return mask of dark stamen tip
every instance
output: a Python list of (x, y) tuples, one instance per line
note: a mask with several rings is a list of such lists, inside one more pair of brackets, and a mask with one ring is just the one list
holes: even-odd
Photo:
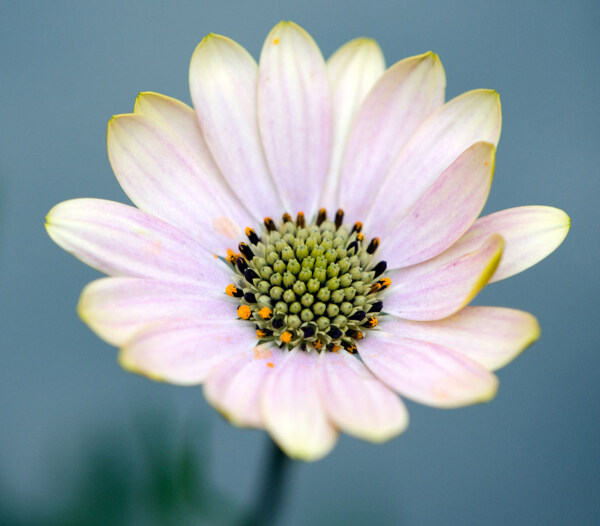
[(275, 230), (276, 228), (275, 224), (272, 218), (268, 217), (265, 217), (264, 220), (264, 224), (268, 232), (271, 232)]
[(360, 310), (349, 316), (349, 320), (357, 321), (361, 321), (366, 317), (366, 313), (364, 311)]
[(286, 213), (284, 213), (282, 217), (282, 219), (284, 223), (291, 222), (292, 218), (291, 218), (290, 214)]
[(377, 301), (371, 305), (369, 312), (378, 313), (376, 312), (381, 312), (381, 311), (383, 307), (383, 302), (381, 301)]
[(358, 221), (360, 222), (356, 222), (353, 226), (351, 233), (357, 232), (360, 233), (362, 229), (363, 225), (362, 222)]
[(387, 268), (387, 264), (386, 261), (381, 261), (372, 269), (374, 273), (374, 278), (376, 278), (383, 274)]
[(276, 329), (278, 329), (282, 327), (284, 323), (283, 319), (279, 318), (272, 320), (272, 326)]
[(328, 332), (327, 334), (333, 338), (335, 340), (340, 338), (343, 335), (342, 330), (336, 327), (332, 327)]
[(244, 256), (245, 258), (249, 260), (249, 261), (253, 259), (254, 255), (254, 254), (251, 248), (245, 243), (241, 242), (242, 243), (239, 243), (238, 247), (240, 251)]
[(316, 225), (319, 226), (326, 220), (327, 215), (326, 210), (325, 208), (321, 208), (318, 213), (316, 221)]
[(314, 336), (315, 332), (316, 332), (314, 327), (312, 326), (307, 326), (302, 328), (303, 334), (305, 338), (309, 338), (313, 336)]
[(247, 263), (242, 257), (238, 257), (236, 263), (238, 269), (242, 275), (247, 268), (248, 268), (248, 264)]
[(374, 254), (377, 249), (379, 245), (379, 238), (375, 237), (376, 238), (373, 238), (368, 246), (367, 251), (368, 254)]
[(244, 276), (247, 281), (251, 284), (253, 284), (253, 280), (258, 279), (259, 279), (259, 277), (257, 273), (252, 269), (251, 268), (247, 268), (244, 272)]
[(249, 303), (256, 303), (256, 298), (254, 294), (250, 292), (246, 292), (244, 295), (244, 300), (248, 302)]
[(348, 245), (347, 251), (349, 252), (353, 249), (355, 253), (358, 249), (358, 242), (356, 241), (354, 241)]
[(335, 225), (337, 229), (339, 229), (343, 222), (344, 212), (342, 209), (338, 209), (335, 216)]
[(250, 242), (255, 245), (259, 243), (260, 242), (260, 238), (259, 237), (253, 229), (249, 227), (245, 228), (245, 232)]
[(304, 228), (305, 226), (305, 218), (304, 213), (300, 211), (301, 212), (298, 212), (296, 223), (299, 228)]

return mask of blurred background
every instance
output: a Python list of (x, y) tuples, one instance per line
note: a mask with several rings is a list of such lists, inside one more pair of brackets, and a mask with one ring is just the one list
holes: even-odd
[(335, 450), (321, 462), (294, 466), (279, 524), (485, 525), (600, 524), (600, 460), (599, 235), (599, 40), (600, 4), (596, 1), (333, 1), (159, 1), (41, 2), (3, 2), (0, 19), (1, 122), (0, 139), (0, 525), (105, 524), (226, 524), (250, 507), (259, 484), (268, 441), (264, 432), (235, 429), (223, 421), (205, 402), (200, 387), (183, 388), (156, 383), (123, 371), (116, 362), (116, 350), (101, 342), (76, 318), (75, 307), (81, 288), (99, 275), (51, 243), (43, 228), (45, 214), (56, 203), (74, 197), (100, 197), (126, 202), (107, 161), (105, 135), (110, 116), (131, 111), (138, 91), (157, 91), (190, 102), (187, 83), (188, 63), (195, 46), (207, 32), (222, 33), (245, 45), (256, 58), (268, 30), (281, 19), (292, 19), (310, 31), (327, 57), (345, 41), (361, 35), (377, 38), (389, 63), (432, 49), (441, 56), (448, 78), (447, 99), (474, 88), (493, 88), (501, 92), (504, 129), (497, 156), (495, 181), (485, 213), (526, 204), (546, 204), (564, 209), (572, 217), (572, 231), (558, 251), (531, 270), (487, 288), (476, 303), (520, 308), (536, 314), (542, 326), (542, 339), (499, 373), (500, 391), (491, 403), (459, 410), (437, 410), (409, 403), (412, 422), (406, 434), (378, 447), (344, 436)]

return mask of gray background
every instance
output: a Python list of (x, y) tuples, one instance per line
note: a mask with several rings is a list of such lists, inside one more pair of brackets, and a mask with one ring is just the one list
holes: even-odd
[[(125, 515), (136, 524), (167, 523), (169, 513), (156, 520), (153, 484), (169, 486), (170, 456), (185, 446), (190, 455), (199, 455), (207, 486), (245, 507), (252, 501), (265, 452), (266, 436), (262, 432), (237, 429), (226, 424), (204, 401), (200, 387), (180, 388), (156, 383), (122, 371), (115, 361), (116, 351), (99, 340), (78, 320), (74, 310), (80, 289), (98, 274), (53, 245), (43, 230), (44, 215), (56, 202), (75, 197), (99, 197), (125, 201), (108, 164), (105, 142), (106, 124), (111, 115), (131, 111), (138, 91), (155, 90), (188, 101), (187, 66), (194, 47), (208, 31), (229, 35), (257, 56), (267, 31), (282, 18), (296, 21), (311, 33), (327, 56), (348, 39), (363, 35), (378, 39), (389, 63), (431, 49), (440, 55), (448, 76), (448, 99), (472, 88), (494, 88), (501, 93), (504, 121), (488, 212), (519, 205), (546, 204), (564, 208), (572, 218), (571, 234), (556, 253), (528, 272), (487, 288), (477, 302), (525, 309), (540, 318), (542, 339), (500, 373), (500, 394), (491, 403), (449, 412), (410, 404), (411, 424), (405, 435), (377, 447), (343, 436), (334, 452), (318, 463), (295, 465), (280, 524), (331, 524), (334, 518), (347, 524), (598, 524), (600, 520), (599, 350), (598, 345), (599, 280), (598, 85), (599, 3), (594, 1), (328, 2), (319, 1), (105, 2), (3, 2), (0, 17), (1, 124), (0, 131), (0, 341), (0, 524), (44, 524), (81, 514), (71, 523), (116, 523)], [(148, 458), (165, 460), (158, 483), (148, 471)]]

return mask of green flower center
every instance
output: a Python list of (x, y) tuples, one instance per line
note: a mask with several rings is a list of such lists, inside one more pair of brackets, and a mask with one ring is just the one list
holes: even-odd
[(250, 243), (239, 243), (240, 255), (228, 250), (227, 260), (235, 270), (237, 277), (236, 283), (227, 286), (226, 293), (239, 299), (238, 318), (255, 323), (257, 338), (262, 341), (272, 341), (283, 347), (334, 351), (342, 347), (351, 352), (356, 352), (356, 341), (365, 337), (365, 330), (376, 326), (383, 306), (380, 295), (392, 283), (389, 278), (380, 278), (387, 268), (384, 261), (373, 263), (373, 256), (379, 245), (378, 237), (364, 243), (361, 223), (357, 223), (350, 229), (343, 225), (343, 210), (338, 210), (333, 221), (328, 220), (325, 210), (321, 208), (313, 224), (307, 225), (303, 213), (299, 213), (295, 222), (285, 213), (279, 226), (270, 218), (265, 218), (261, 237), (251, 227), (245, 230)]

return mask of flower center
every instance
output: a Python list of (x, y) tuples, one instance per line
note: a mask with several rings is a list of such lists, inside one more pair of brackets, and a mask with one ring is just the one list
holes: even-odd
[(367, 244), (362, 233), (362, 225), (359, 221), (350, 229), (343, 225), (343, 210), (338, 210), (333, 221), (328, 220), (325, 209), (320, 209), (314, 224), (306, 225), (304, 214), (300, 211), (294, 223), (289, 214), (284, 214), (279, 228), (271, 218), (265, 218), (261, 238), (252, 228), (245, 228), (249, 243), (239, 243), (239, 255), (229, 250), (226, 258), (237, 274), (236, 283), (227, 286), (225, 293), (240, 300), (237, 317), (255, 323), (257, 338), (262, 341), (272, 341), (283, 347), (335, 351), (342, 347), (351, 352), (356, 352), (356, 341), (364, 338), (365, 330), (376, 327), (383, 305), (379, 294), (391, 284), (389, 277), (379, 278), (386, 270), (385, 260), (374, 264), (373, 256), (379, 245), (379, 238), (374, 238)]

